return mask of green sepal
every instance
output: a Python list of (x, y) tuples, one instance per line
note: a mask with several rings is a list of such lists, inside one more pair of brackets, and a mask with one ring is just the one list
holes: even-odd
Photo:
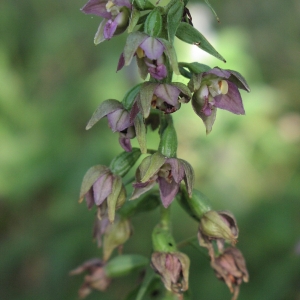
[(177, 150), (178, 144), (176, 131), (173, 124), (171, 123), (169, 123), (162, 133), (158, 150), (166, 157), (170, 158), (172, 157), (176, 157)]
[(166, 40), (161, 38), (158, 38), (158, 40), (162, 43), (165, 48), (165, 53), (168, 57), (173, 71), (176, 75), (180, 75), (180, 72), (178, 66), (177, 58), (174, 46), (173, 45), (173, 44)]
[(188, 68), (190, 72), (198, 74), (199, 73), (207, 72), (208, 71), (212, 69), (207, 65), (196, 62), (190, 63), (181, 62), (180, 61), (179, 66), (184, 68)]
[(140, 83), (129, 90), (125, 95), (122, 101), (122, 103), (125, 109), (129, 111), (130, 111), (138, 93), (139, 93), (142, 83)]
[(180, 159), (179, 160), (183, 166), (185, 174), (185, 178), (184, 179), (189, 196), (191, 197), (193, 192), (194, 182), (195, 178), (194, 171), (192, 167), (187, 161)]
[(181, 185), (180, 192), (176, 197), (176, 198), (183, 209), (193, 218), (197, 221), (200, 221), (201, 217), (207, 212), (211, 210), (211, 206), (210, 202), (206, 196), (198, 190), (194, 189), (193, 192), (192, 196), (190, 197), (186, 189), (183, 185)]
[(191, 100), (192, 95), (190, 90), (185, 84), (178, 82), (172, 82), (172, 85), (177, 87), (184, 95), (185, 96), (182, 96), (180, 101), (181, 103), (185, 103), (189, 102), (190, 98)]
[(228, 71), (232, 74), (231, 75), (228, 80), (232, 82), (239, 88), (248, 91), (246, 92), (250, 92), (250, 88), (247, 83), (245, 79), (239, 72), (232, 70), (225, 70)]
[(138, 101), (138, 105), (142, 114), (145, 119), (149, 116), (151, 108), (151, 104), (153, 96), (154, 91), (158, 84), (159, 83), (146, 82), (144, 83), (143, 83), (141, 87), (139, 96)]
[(104, 34), (104, 28), (108, 20), (107, 19), (103, 19), (100, 24), (94, 37), (94, 44), (97, 45), (104, 41), (105, 41)]
[(88, 130), (96, 124), (97, 122), (108, 114), (114, 112), (114, 111), (119, 109), (123, 109), (123, 107), (122, 103), (117, 100), (113, 99), (108, 99), (101, 103), (93, 114), (86, 127), (86, 130)]
[(117, 156), (112, 160), (109, 168), (111, 169), (113, 173), (118, 175), (122, 177), (124, 177), (128, 172), (134, 165), (139, 158), (141, 154), (141, 150), (137, 148), (133, 148), (131, 152), (127, 152), (125, 151), (120, 154)]
[(141, 255), (136, 254), (133, 254), (129, 255), (121, 255), (117, 256), (112, 259), (105, 265), (104, 269), (107, 276), (111, 278), (114, 278), (126, 275), (138, 269), (146, 267), (149, 263), (149, 259)]
[(140, 10), (144, 10), (146, 5), (146, 0), (134, 0), (134, 3)]
[(101, 165), (97, 165), (92, 167), (86, 172), (86, 173), (84, 176), (81, 187), (80, 191), (80, 195), (79, 202), (83, 202), (81, 201), (83, 200), (85, 195), (89, 190), (98, 178), (104, 174), (109, 173), (110, 171), (108, 167)]
[(176, 32), (179, 25), (181, 21), (183, 14), (184, 4), (180, 1), (176, 1), (170, 8), (168, 11), (167, 16), (167, 21), (168, 37), (169, 41), (173, 43)]
[(155, 37), (159, 36), (160, 33), (162, 29), (162, 17), (160, 11), (161, 10), (157, 7), (151, 11), (146, 20), (144, 24), (144, 32), (150, 36)]
[(153, 190), (150, 191), (142, 195), (138, 198), (133, 201), (127, 201), (118, 212), (122, 217), (130, 218), (139, 213), (143, 212), (147, 212), (156, 209), (161, 203), (160, 196), (158, 191), (153, 192)]
[(130, 223), (128, 219), (121, 219), (109, 225), (108, 226), (105, 232), (103, 240), (103, 260), (106, 261), (109, 259), (114, 249), (124, 244), (129, 238), (131, 234), (131, 227)]
[(144, 118), (140, 115), (142, 114), (138, 114), (135, 119), (134, 121), (134, 125), (135, 129), (136, 137), (138, 141), (140, 148), (142, 154), (146, 154), (147, 152), (146, 132), (146, 126), (144, 120)]
[(124, 204), (124, 203), (126, 199), (126, 192), (123, 186), (121, 177), (117, 176), (116, 175), (113, 182), (112, 191), (107, 198), (108, 218), (111, 223), (114, 221), (115, 217), (115, 211)]
[(177, 30), (176, 35), (179, 39), (189, 44), (192, 44), (197, 46), (201, 49), (205, 51), (215, 57), (223, 61), (223, 62), (227, 62), (226, 61), (215, 49), (199, 31), (189, 24), (187, 23), (180, 23), (180, 24)]
[(138, 24), (139, 20), (141, 14), (139, 10), (138, 10), (134, 7), (133, 6), (130, 19), (128, 27), (128, 33), (131, 33), (134, 29), (137, 24)]
[(144, 33), (137, 31), (136, 31), (129, 34), (126, 41), (123, 53), (124, 57), (124, 64), (125, 66), (129, 65), (139, 45), (149, 36)]
[(165, 156), (158, 152), (155, 153), (145, 158), (144, 159), (141, 163), (139, 167), (140, 177), (141, 177), (140, 181), (143, 182), (147, 182), (153, 175), (157, 173), (157, 172), (160, 168), (165, 162), (166, 159)]
[(153, 251), (156, 252), (166, 252), (171, 253), (177, 251), (176, 244), (175, 240), (170, 232), (170, 230), (161, 224), (157, 224), (153, 230), (152, 235), (152, 239)]

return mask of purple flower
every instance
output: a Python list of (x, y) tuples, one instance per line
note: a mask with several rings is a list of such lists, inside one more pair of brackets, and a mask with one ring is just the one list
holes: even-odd
[(133, 185), (134, 189), (131, 199), (135, 199), (152, 188), (157, 183), (159, 184), (160, 196), (164, 207), (168, 207), (174, 199), (179, 189), (181, 181), (184, 180), (190, 195), (192, 194), (193, 183), (194, 179), (193, 170), (191, 166), (186, 161), (175, 158), (167, 158), (158, 152), (145, 158), (141, 163), (136, 172), (136, 181)]
[(113, 132), (119, 132), (119, 142), (123, 149), (129, 153), (132, 149), (130, 139), (133, 139), (136, 135), (134, 124), (134, 119), (136, 115), (133, 118), (129, 111), (126, 110), (121, 102), (113, 99), (103, 101), (94, 113), (91, 119), (85, 129), (90, 129), (93, 125), (101, 119), (106, 116), (107, 117), (109, 126)]
[(198, 75), (196, 82), (199, 86), (194, 93), (192, 100), (192, 105), (195, 112), (203, 121), (208, 134), (211, 130), (216, 117), (216, 109), (218, 108), (226, 110), (239, 115), (245, 113), (241, 96), (239, 92), (239, 88), (249, 91), (250, 90), (244, 78), (237, 72), (230, 70), (223, 70), (219, 68), (214, 68)]
[(124, 203), (126, 199), (126, 191), (124, 186), (123, 186), (121, 177), (112, 173), (108, 167), (100, 165), (97, 165), (90, 168), (85, 175), (82, 182), (80, 193), (80, 197), (79, 202), (82, 202), (85, 197), (87, 205), (90, 210), (95, 204), (98, 209), (98, 214), (99, 220), (103, 216), (108, 215), (109, 222), (113, 222), (115, 217), (115, 210), (121, 207)]
[(87, 14), (93, 14), (104, 18), (99, 27), (94, 40), (96, 45), (97, 44), (105, 40), (109, 40), (115, 35), (119, 34), (125, 31), (128, 25), (131, 10), (132, 6), (129, 0), (124, 0), (89, 0), (86, 4), (81, 10)]
[(191, 93), (189, 89), (182, 83), (162, 84), (150, 82), (145, 82), (141, 87), (140, 92), (136, 99), (137, 105), (141, 111), (144, 118), (146, 118), (149, 116), (151, 108), (159, 109), (160, 110), (167, 114), (173, 113), (179, 109), (182, 103), (187, 103), (191, 97)]
[(124, 50), (121, 56), (118, 64), (117, 71), (123, 68), (124, 65), (129, 65), (133, 57), (136, 56), (137, 62), (142, 79), (145, 79), (149, 73), (151, 77), (160, 80), (166, 78), (168, 72), (166, 67), (165, 62), (166, 57), (168, 57), (174, 72), (179, 75), (179, 72), (177, 62), (176, 55), (172, 46), (168, 41), (160, 38), (155, 38), (148, 35), (144, 33), (138, 31), (132, 33), (128, 36)]

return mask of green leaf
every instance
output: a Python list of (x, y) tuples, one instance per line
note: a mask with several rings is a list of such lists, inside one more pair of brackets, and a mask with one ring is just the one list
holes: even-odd
[(128, 27), (128, 33), (131, 33), (136, 25), (137, 25), (138, 22), (141, 14), (139, 10), (138, 10), (134, 7), (133, 7)]
[(113, 99), (108, 99), (101, 103), (96, 110), (89, 121), (86, 127), (86, 131), (87, 130), (94, 126), (97, 122), (108, 114), (113, 112), (119, 109), (123, 109), (123, 107), (122, 103), (117, 100)]
[(141, 154), (141, 150), (137, 148), (133, 148), (131, 152), (127, 152), (125, 151), (120, 154), (113, 159), (110, 165), (110, 168), (114, 174), (116, 174), (122, 177), (124, 177), (128, 172), (134, 165), (139, 158)]
[(220, 20), (215, 11), (211, 5), (208, 0), (205, 0), (206, 3), (209, 7), (215, 16), (218, 22), (220, 22)]
[(156, 8), (151, 11), (146, 20), (144, 26), (144, 32), (150, 36), (155, 37), (159, 36), (160, 33), (162, 28), (162, 17), (159, 8)]
[(215, 50), (215, 49), (199, 31), (189, 24), (187, 23), (180, 23), (176, 33), (176, 36), (183, 41), (189, 44), (197, 45), (198, 47), (215, 57), (225, 62), (227, 61)]
[(176, 1), (171, 7), (168, 12), (167, 17), (167, 23), (168, 35), (169, 41), (173, 43), (175, 35), (176, 32), (182, 18), (183, 14), (184, 4), (180, 1)]
[(147, 0), (134, 0), (134, 2), (136, 5), (140, 10), (144, 10), (145, 9), (146, 1)]
[(122, 103), (125, 109), (129, 111), (131, 110), (133, 103), (136, 98), (136, 97), (140, 90), (142, 83), (140, 83), (129, 90), (125, 95), (122, 101)]
[(142, 118), (141, 114), (138, 114), (135, 119), (134, 121), (134, 125), (136, 134), (136, 137), (140, 146), (141, 152), (144, 154), (148, 153), (147, 152), (146, 133), (146, 125), (145, 125), (143, 117)]
[(152, 268), (147, 268), (147, 270), (146, 275), (135, 299), (136, 300), (143, 300), (147, 292), (150, 288), (154, 280), (155, 282), (156, 278), (156, 275), (153, 270)]
[(195, 74), (206, 72), (212, 69), (207, 65), (196, 62), (190, 63), (180, 62), (179, 65), (180, 67), (187, 68), (193, 73), (197, 73)]

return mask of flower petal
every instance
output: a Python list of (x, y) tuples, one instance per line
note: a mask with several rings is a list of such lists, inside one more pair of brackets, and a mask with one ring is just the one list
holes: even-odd
[(123, 109), (119, 109), (107, 115), (107, 117), (109, 125), (113, 132), (120, 132), (131, 126), (130, 117), (130, 116), (129, 112)]
[(156, 39), (152, 37), (148, 37), (147, 39), (142, 42), (139, 46), (143, 49), (146, 55), (149, 59), (156, 60), (160, 57), (161, 57), (165, 49), (161, 42)]
[(166, 160), (166, 164), (167, 163), (171, 165), (171, 174), (175, 181), (175, 182), (179, 184), (182, 181), (184, 177), (184, 170), (183, 165), (182, 165), (180, 160), (176, 158), (170, 158)]
[(112, 175), (108, 173), (101, 176), (93, 185), (94, 196), (94, 200), (96, 205), (101, 205), (106, 198), (110, 195), (112, 191), (112, 187), (113, 179)]
[(116, 21), (108, 20), (106, 24), (105, 25), (103, 34), (105, 39), (108, 40), (110, 40), (113, 36), (117, 28), (118, 24)]
[(179, 184), (178, 184), (173, 180), (172, 179), (171, 183), (167, 182), (163, 177), (159, 177), (158, 180), (160, 190), (160, 194), (163, 206), (166, 208), (171, 204), (175, 197), (178, 192), (179, 188)]
[(111, 13), (109, 12), (107, 12), (106, 6), (107, 0), (90, 0), (80, 9), (86, 14), (92, 14), (108, 19), (112, 18), (111, 17)]
[(220, 95), (215, 97), (215, 103), (214, 105), (219, 108), (227, 110), (235, 114), (241, 115), (240, 114), (244, 115), (245, 113), (241, 96), (240, 95), (239, 91), (236, 85), (228, 81), (228, 93), (224, 95)]

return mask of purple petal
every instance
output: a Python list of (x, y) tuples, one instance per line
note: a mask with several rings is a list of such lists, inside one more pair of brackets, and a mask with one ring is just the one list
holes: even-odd
[(92, 14), (108, 19), (110, 19), (112, 16), (110, 12), (107, 12), (106, 6), (107, 0), (90, 0), (80, 9), (86, 14)]
[(156, 67), (152, 67), (148, 68), (148, 70), (151, 76), (156, 79), (159, 80), (160, 80), (164, 79), (167, 75), (167, 70), (165, 65), (160, 65)]
[(125, 64), (125, 61), (123, 51), (120, 56), (117, 68), (117, 72), (123, 68)]
[(120, 136), (119, 141), (120, 144), (123, 149), (127, 152), (131, 152), (132, 151), (132, 147), (131, 144), (130, 139), (122, 136)]
[(156, 39), (152, 37), (148, 37), (147, 39), (140, 44), (140, 49), (141, 47), (144, 51), (146, 56), (151, 59), (154, 60), (158, 59), (163, 53), (165, 49), (161, 42), (160, 42)]
[(91, 187), (87, 193), (86, 193), (85, 197), (88, 209), (91, 209), (94, 204), (94, 201), (93, 190)]
[(111, 39), (113, 36), (117, 28), (118, 24), (116, 21), (108, 20), (106, 24), (105, 23), (104, 32), (104, 38), (107, 40)]
[(166, 163), (170, 164), (171, 168), (171, 174), (175, 181), (175, 182), (179, 184), (183, 179), (184, 177), (184, 169), (180, 161), (181, 160), (179, 160), (175, 158), (170, 158), (166, 160)]
[(231, 75), (231, 73), (229, 71), (218, 68), (214, 68), (210, 70), (204, 73), (207, 74), (212, 74), (217, 76), (218, 77), (228, 79)]
[(115, 0), (113, 1), (117, 6), (121, 7), (125, 6), (129, 8), (130, 9), (132, 8), (131, 3), (129, 0)]
[(132, 122), (133, 123), (136, 117), (140, 111), (136, 100), (135, 100), (131, 110), (130, 113), (130, 122)]
[(125, 110), (123, 109), (119, 109), (107, 115), (107, 117), (109, 125), (113, 132), (120, 132), (131, 126), (130, 118), (130, 114)]
[(235, 114), (241, 115), (245, 114), (242, 99), (240, 95), (239, 91), (235, 84), (231, 83), (232, 82), (227, 81), (228, 85), (228, 93), (224, 95), (220, 95), (215, 97), (215, 107), (227, 110)]
[(173, 106), (176, 106), (178, 103), (178, 99), (180, 92), (180, 90), (176, 87), (169, 84), (159, 84), (156, 88), (154, 92), (154, 94), (158, 97), (162, 99), (169, 104)]
[(162, 202), (163, 206), (166, 208), (169, 206), (174, 199), (179, 189), (179, 184), (177, 184), (174, 180), (170, 183), (167, 182), (163, 177), (159, 177), (158, 180), (160, 191), (160, 195)]
[(93, 185), (94, 196), (94, 200), (96, 205), (101, 205), (106, 198), (111, 194), (112, 190), (112, 188), (113, 178), (111, 174), (105, 174), (99, 178)]

